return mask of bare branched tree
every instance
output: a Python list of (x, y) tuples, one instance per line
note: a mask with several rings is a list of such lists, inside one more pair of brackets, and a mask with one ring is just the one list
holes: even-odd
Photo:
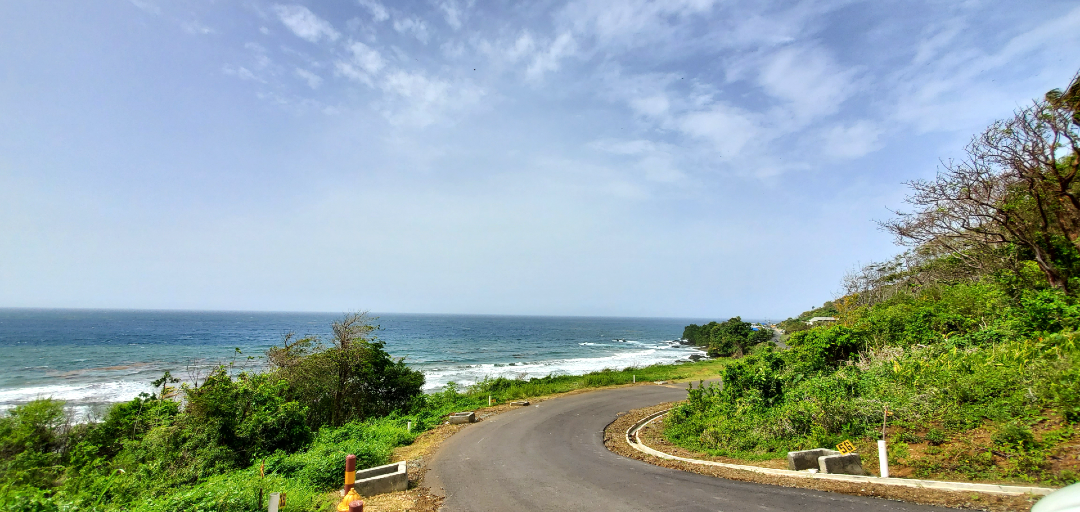
[(905, 291), (911, 291), (934, 283), (955, 283), (974, 280), (995, 270), (1016, 267), (1015, 251), (980, 251), (969, 248), (961, 250), (956, 255), (931, 243), (917, 248), (908, 250), (885, 262), (874, 262), (849, 272), (843, 278), (843, 296), (853, 298), (859, 305), (870, 305), (884, 302)]
[(882, 223), (883, 228), (895, 235), (899, 244), (919, 248), (932, 247), (947, 254), (966, 259), (973, 265), (978, 265), (981, 254), (1007, 244), (1016, 244), (1029, 250), (1052, 287), (1067, 288), (1067, 278), (1055, 264), (1061, 250), (1053, 241), (1054, 236), (1065, 236), (1076, 250), (1080, 248), (1080, 148), (1080, 77), (1078, 73), (1065, 92), (1055, 90), (1048, 93), (1046, 98), (1016, 112), (1012, 118), (996, 122), (971, 140), (966, 149), (966, 158), (959, 162), (948, 161), (933, 180), (918, 180), (907, 183), (912, 192), (905, 201), (914, 207), (914, 212), (898, 213), (895, 219)]

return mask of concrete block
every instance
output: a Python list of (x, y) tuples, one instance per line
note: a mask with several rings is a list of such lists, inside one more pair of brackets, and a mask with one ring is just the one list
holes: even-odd
[(828, 449), (820, 448), (817, 449), (789, 452), (787, 456), (788, 464), (788, 469), (798, 471), (809, 469), (815, 469), (819, 468), (818, 457), (833, 455), (839, 455), (840, 452)]
[(472, 423), (476, 421), (475, 412), (468, 411), (466, 412), (460, 412), (451, 414), (448, 419), (450, 424), (457, 424)]
[(829, 474), (868, 475), (862, 466), (860, 457), (858, 453), (851, 453), (847, 454), (820, 456), (818, 460), (820, 473)]
[(399, 462), (358, 471), (356, 470), (354, 488), (361, 496), (371, 496), (385, 493), (403, 491), (407, 490), (408, 486), (407, 465), (406, 461)]
[(508, 403), (511, 405), (514, 406), (529, 406), (531, 402), (527, 401), (513, 401)]

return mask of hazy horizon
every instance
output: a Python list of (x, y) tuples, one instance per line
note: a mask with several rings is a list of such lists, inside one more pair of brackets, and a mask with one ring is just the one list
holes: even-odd
[[(172, 309), (150, 308), (70, 308), (25, 306), (15, 307), (1, 306), (0, 312), (25, 310), (30, 311), (136, 312), (191, 313), (228, 313), (251, 314), (320, 314), (341, 316), (357, 312), (364, 312), (370, 317), (377, 318), (384, 315), (417, 316), (464, 316), (487, 317), (584, 318), (599, 318), (616, 319), (621, 318), (687, 320), (704, 321), (720, 321), (739, 316), (745, 321), (752, 322), (769, 322), (782, 320), (773, 318), (751, 318), (739, 315), (721, 315), (713, 317), (654, 316), (582, 315), (505, 314), (491, 313), (450, 313), (428, 312), (359, 311), (355, 310), (348, 311), (294, 310), (287, 311), (275, 310), (239, 310), (217, 309)], [(792, 313), (791, 317), (796, 316), (800, 312)]]

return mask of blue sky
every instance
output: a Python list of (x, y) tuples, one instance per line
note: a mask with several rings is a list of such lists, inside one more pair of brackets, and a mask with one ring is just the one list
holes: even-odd
[(10, 0), (0, 8), (0, 306), (398, 312), (783, 318), (835, 297), (844, 272), (899, 251), (874, 223), (902, 205), (904, 181), (933, 175), (941, 159), (959, 157), (969, 136), (1050, 89), (1064, 86), (1080, 66), (1080, 6), (1074, 2), (906, 1), (843, 2), (684, 1), (386, 2), (367, 0), (298, 3), (130, 0), (49, 2)]

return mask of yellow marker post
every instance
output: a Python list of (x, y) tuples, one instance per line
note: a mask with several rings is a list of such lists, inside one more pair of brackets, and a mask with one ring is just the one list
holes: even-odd
[(850, 440), (845, 440), (836, 446), (837, 450), (844, 454), (855, 453), (855, 447)]
[(336, 507), (337, 512), (348, 512), (350, 509), (350, 504), (355, 501), (359, 501), (360, 497), (354, 488), (356, 468), (356, 456), (351, 454), (346, 457), (346, 469), (344, 477), (343, 499)]

